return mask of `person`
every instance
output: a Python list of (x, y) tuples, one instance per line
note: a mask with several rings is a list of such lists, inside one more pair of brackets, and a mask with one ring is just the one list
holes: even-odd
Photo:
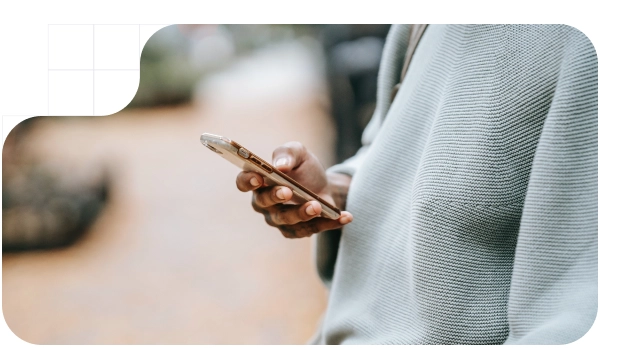
[[(583, 33), (567, 25), (429, 25), (414, 47), (410, 25), (393, 25), (389, 31), (379, 71), (377, 108), (363, 135), (363, 147), (349, 160), (324, 170), (317, 158), (299, 142), (288, 143), (273, 151), (273, 165), (345, 211), (337, 221), (321, 218), (318, 202), (291, 203), (292, 191), (280, 186), (264, 187), (259, 174), (241, 172), (236, 179), (240, 191), (253, 191), (253, 209), (263, 214), (268, 224), (279, 228), (285, 238), (315, 237), (317, 271), (330, 292), (327, 308), (311, 344), (565, 344), (579, 339), (591, 328), (597, 313), (597, 61), (593, 45)], [(410, 61), (402, 82), (400, 78), (406, 61)], [(410, 47), (413, 56), (405, 60)]]

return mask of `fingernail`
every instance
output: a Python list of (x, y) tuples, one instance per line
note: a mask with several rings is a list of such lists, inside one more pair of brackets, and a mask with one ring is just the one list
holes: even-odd
[(290, 164), (290, 159), (286, 157), (282, 157), (284, 158), (279, 158), (275, 160), (274, 166), (278, 168), (282, 166), (286, 166), (286, 165)]
[(257, 186), (259, 185), (259, 181), (255, 178), (257, 177), (254, 177), (250, 179), (250, 184), (253, 186)]
[(311, 205), (307, 207), (306, 210), (305, 210), (308, 215), (312, 216), (316, 215), (316, 212), (314, 208), (313, 209), (313, 205)]
[(350, 223), (352, 221), (352, 217), (349, 215), (344, 215), (339, 218), (339, 220), (340, 224), (344, 225)]
[(279, 199), (284, 200), (285, 198), (283, 191), (283, 189), (281, 188), (276, 191), (276, 195)]

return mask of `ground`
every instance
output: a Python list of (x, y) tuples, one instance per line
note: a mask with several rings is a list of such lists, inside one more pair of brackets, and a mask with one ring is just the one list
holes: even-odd
[(69, 248), (51, 251), (2, 254), (3, 316), (13, 332), (27, 342), (46, 344), (303, 344), (311, 336), (326, 305), (327, 293), (314, 270), (310, 239), (289, 240), (264, 223), (263, 217), (251, 210), (250, 194), (236, 191), (234, 179), (239, 170), (201, 145), (198, 136), (204, 132), (219, 134), (232, 138), (267, 159), (275, 147), (287, 141), (301, 140), (328, 166), (332, 160), (334, 135), (320, 83), (307, 83), (307, 76), (268, 88), (267, 79), (254, 80), (248, 65), (239, 73), (208, 81), (192, 104), (177, 107), (124, 111), (112, 116), (43, 121), (33, 130), (31, 147), (38, 156), (63, 169), (70, 176), (87, 168), (99, 169), (103, 166), (112, 174), (113, 190), (110, 202), (98, 220), (81, 240)]

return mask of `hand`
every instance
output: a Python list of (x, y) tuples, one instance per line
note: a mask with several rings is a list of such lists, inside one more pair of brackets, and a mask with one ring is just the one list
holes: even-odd
[[(263, 214), (267, 223), (271, 226), (277, 227), (286, 238), (295, 238), (308, 237), (315, 233), (339, 228), (351, 222), (354, 216), (343, 210), (339, 219), (335, 220), (319, 217), (322, 209), (319, 201), (311, 201), (300, 204), (290, 188), (283, 186), (268, 186), (260, 174), (253, 172), (240, 172), (236, 179), (237, 188), (242, 192), (253, 191), (252, 205), (255, 211)], [(291, 177), (331, 204), (344, 208), (346, 193), (350, 180), (349, 176), (336, 174), (328, 177), (324, 169), (316, 157), (311, 153), (299, 142), (289, 142), (273, 151), (273, 165), (280, 171)], [(330, 179), (335, 179), (336, 185), (330, 185)], [(334, 201), (334, 196), (339, 202)]]

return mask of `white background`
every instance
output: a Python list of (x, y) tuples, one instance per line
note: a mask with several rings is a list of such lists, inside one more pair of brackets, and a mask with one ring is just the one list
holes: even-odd
[[(634, 226), (631, 221), (635, 214), (632, 203), (634, 196), (634, 109), (634, 46), (633, 11), (628, 8), (628, 2), (536, 1), (526, 3), (505, 1), (318, 1), (270, 1), (233, 2), (187, 1), (134, 3), (130, 1), (87, 2), (79, 1), (14, 1), (9, 5), (3, 4), (0, 14), (2, 51), (0, 57), (1, 81), (0, 107), (4, 139), (12, 127), (29, 116), (55, 114), (99, 115), (112, 113), (124, 107), (131, 91), (136, 91), (138, 82), (139, 49), (155, 29), (137, 25), (146, 24), (161, 27), (160, 23), (564, 23), (574, 26), (586, 34), (596, 46), (599, 59), (599, 310), (595, 325), (581, 340), (567, 346), (571, 348), (604, 347), (633, 343), (634, 290), (631, 286), (634, 275)], [(22, 348), (34, 346), (17, 338), (4, 323), (0, 322), (0, 338), (5, 349)], [(79, 30), (61, 26), (51, 30), (57, 24), (85, 25)], [(69, 50), (80, 50), (72, 57), (64, 57)], [(138, 28), (137, 42), (133, 42), (131, 33)], [(94, 88), (84, 90), (79, 88), (95, 83)], [(77, 45), (70, 46), (69, 35)], [(114, 27), (109, 30), (107, 25), (126, 25)], [(136, 49), (137, 56), (130, 54)]]

